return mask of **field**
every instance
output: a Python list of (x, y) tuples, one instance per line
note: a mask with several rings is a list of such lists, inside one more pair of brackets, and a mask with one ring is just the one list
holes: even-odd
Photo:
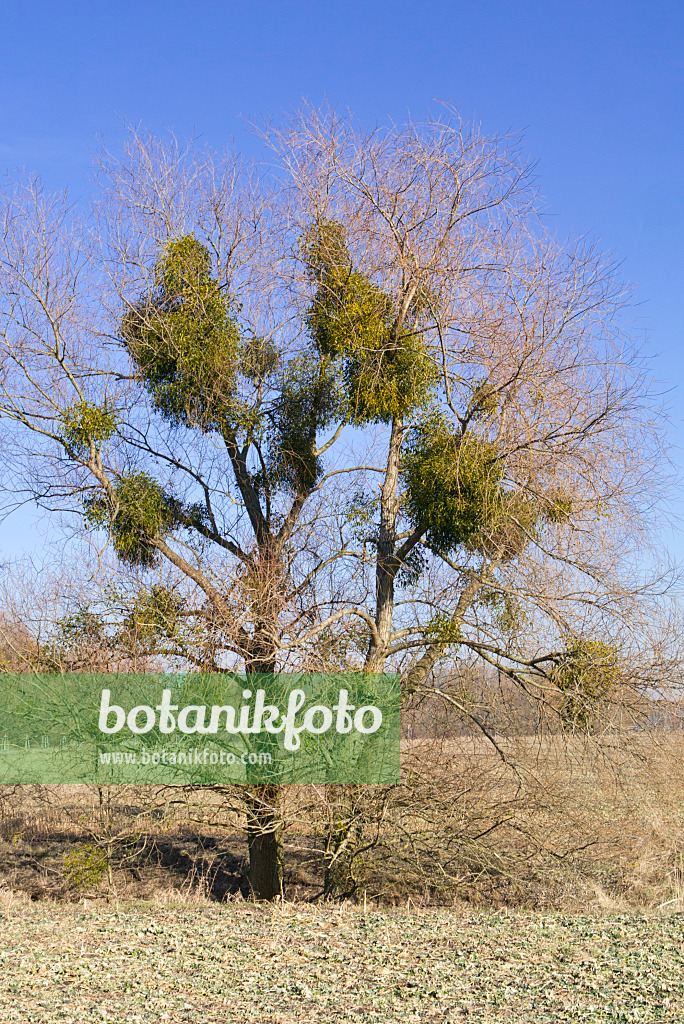
[(187, 1022), (238, 1024), (463, 1022), (522, 1024), (665, 1021), (674, 1024), (684, 1021), (684, 746), (681, 733), (656, 735), (639, 743), (588, 744), (573, 737), (564, 742), (498, 738), (508, 762), (469, 739), (413, 743), (405, 750), (402, 786), (367, 791), (365, 838), (373, 840), (359, 860), (357, 901), (321, 901), (323, 839), (330, 809), (323, 787), (289, 787), (284, 791), (285, 899), (267, 906), (253, 903), (245, 886), (246, 843), (238, 812), (226, 793), (146, 787), (3, 787), (0, 791), (0, 1015), (9, 1024)]
[(469, 913), (409, 908), (382, 910), (346, 905), (318, 907), (287, 903), (266, 907), (233, 900), (220, 906), (206, 902), (108, 905), (36, 903), (4, 891), (0, 901), (0, 1004), (6, 1024), (167, 1021), (215, 1024), (292, 1024), (304, 1021), (337, 1024), (477, 1021), (528, 1024), (547, 1022), (678, 1022), (684, 1018), (684, 917), (678, 915), (582, 917), (508, 912)]

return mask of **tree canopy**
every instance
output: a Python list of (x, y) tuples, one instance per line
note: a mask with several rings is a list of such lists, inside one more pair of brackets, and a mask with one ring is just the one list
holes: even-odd
[[(364, 132), (349, 118), (306, 108), (286, 122), (263, 129), (269, 166), (249, 167), (240, 157), (132, 129), (120, 149), (102, 152), (91, 210), (80, 216), (65, 196), (50, 196), (34, 178), (16, 182), (0, 198), (0, 414), (4, 419), (5, 487), (68, 514), (90, 541), (116, 554), (122, 624), (143, 623), (138, 640), (175, 663), (203, 669), (260, 672), (292, 668), (400, 671), (406, 693), (449, 691), (433, 672), (464, 657), (492, 665), (570, 724), (587, 720), (587, 703), (607, 698), (619, 659), (631, 658), (648, 631), (648, 599), (659, 591), (634, 553), (653, 529), (662, 479), (661, 423), (641, 361), (620, 319), (627, 298), (611, 262), (586, 240), (561, 242), (545, 229), (529, 172), (513, 139), (485, 135), (449, 111), (425, 122)], [(581, 714), (570, 700), (571, 678), (584, 692)], [(274, 892), (275, 875), (254, 885)]]

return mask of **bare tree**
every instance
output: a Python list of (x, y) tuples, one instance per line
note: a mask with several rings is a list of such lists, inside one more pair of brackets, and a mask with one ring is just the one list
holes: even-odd
[[(219, 155), (133, 130), (121, 150), (101, 154), (92, 212), (80, 219), (65, 196), (49, 197), (34, 179), (5, 191), (0, 216), (0, 323), (6, 488), (56, 511), (112, 549), (140, 580), (125, 621), (167, 656), (208, 671), (340, 668), (401, 671), (406, 695), (437, 695), (478, 719), (434, 670), (467, 654), (493, 666), (543, 705), (577, 685), (590, 705), (616, 689), (615, 663), (638, 655), (640, 610), (667, 587), (667, 579), (648, 579), (635, 552), (653, 530), (664, 485), (658, 413), (640, 360), (619, 320), (626, 298), (610, 262), (586, 242), (561, 243), (544, 229), (528, 171), (512, 139), (485, 136), (449, 111), (426, 122), (363, 132), (348, 118), (306, 108), (285, 124), (264, 129), (272, 164), (252, 169), (231, 153)], [(282, 823), (277, 786), (244, 790), (250, 850), (250, 880), (255, 896), (271, 899), (282, 890)], [(343, 865), (354, 809), (341, 807), (330, 864)], [(343, 892), (346, 882), (331, 870), (328, 889)]]

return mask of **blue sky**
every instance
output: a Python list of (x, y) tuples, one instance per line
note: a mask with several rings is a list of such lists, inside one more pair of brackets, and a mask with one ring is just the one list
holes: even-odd
[[(684, 444), (684, 372), (682, 299), (684, 208), (681, 171), (684, 157), (684, 4), (667, 0), (504, 2), (497, 0), (434, 0), (430, 3), (366, 0), (340, 3), (179, 0), (151, 3), (28, 0), (4, 7), (0, 35), (0, 170), (37, 169), (51, 186), (69, 185), (82, 192), (99, 135), (112, 142), (120, 131), (121, 117), (156, 128), (172, 127), (180, 136), (194, 131), (216, 147), (233, 137), (239, 147), (255, 152), (258, 145), (243, 121), (286, 112), (305, 98), (351, 108), (366, 125), (411, 114), (418, 120), (435, 98), (453, 101), (465, 117), (480, 119), (486, 132), (525, 129), (524, 151), (535, 161), (549, 221), (563, 233), (588, 233), (622, 261), (622, 275), (636, 286), (638, 328), (654, 357), (654, 373), (671, 392), (672, 419), (679, 442)], [(0, 547), (16, 550), (30, 541), (26, 516), (12, 517), (0, 531)], [(684, 540), (675, 536), (675, 547), (684, 553)]]

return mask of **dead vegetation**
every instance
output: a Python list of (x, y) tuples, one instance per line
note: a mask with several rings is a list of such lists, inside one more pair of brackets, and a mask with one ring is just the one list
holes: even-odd
[[(681, 909), (684, 905), (684, 847), (683, 834), (684, 733), (660, 730), (639, 736), (614, 734), (599, 741), (581, 736), (495, 736), (498, 749), (474, 736), (404, 739), (402, 785), (395, 787), (357, 787), (350, 798), (350, 787), (287, 787), (284, 798), (286, 869), (284, 888), (289, 900), (314, 901), (322, 898), (332, 829), (344, 827), (354, 889), (339, 895), (384, 904), (503, 906), (530, 909)], [(3, 786), (0, 792), (0, 887), (39, 899), (156, 899), (159, 895), (216, 901), (249, 895), (245, 831), (238, 800), (227, 790), (138, 787), (78, 787)]]

